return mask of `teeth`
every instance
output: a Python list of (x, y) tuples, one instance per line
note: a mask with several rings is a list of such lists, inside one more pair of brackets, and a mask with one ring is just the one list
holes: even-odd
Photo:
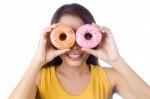
[(73, 55), (69, 55), (69, 57), (76, 58), (80, 57), (80, 54), (71, 54)]

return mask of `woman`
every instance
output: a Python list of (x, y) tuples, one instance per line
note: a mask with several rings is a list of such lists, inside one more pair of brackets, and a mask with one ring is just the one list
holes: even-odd
[[(51, 24), (44, 29), (41, 34), (39, 44), (36, 52), (33, 58), (29, 67), (24, 75), (24, 76), (20, 82), (11, 94), (9, 99), (36, 99), (34, 98), (41, 99), (111, 99), (115, 92), (119, 94), (126, 99), (150, 99), (150, 87), (132, 70), (119, 53), (114, 39), (111, 30), (106, 27), (96, 25), (94, 18), (88, 10), (82, 6), (78, 4), (72, 3), (74, 4), (67, 4), (60, 7), (55, 13), (52, 19)], [(52, 30), (60, 24), (66, 24), (72, 27), (76, 31), (81, 25), (86, 24), (90, 24), (95, 25), (99, 28), (102, 33), (102, 41), (100, 45), (95, 48), (91, 49), (82, 48), (75, 43), (74, 46), (69, 49), (59, 50), (54, 48), (50, 41), (49, 36)], [(98, 59), (101, 59), (113, 67), (110, 68), (105, 68), (98, 65)]]

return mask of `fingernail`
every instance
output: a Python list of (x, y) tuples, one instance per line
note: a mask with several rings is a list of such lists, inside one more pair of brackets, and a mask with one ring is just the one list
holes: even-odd
[(80, 50), (85, 50), (87, 48), (83, 48)]
[(66, 49), (68, 51), (71, 49)]

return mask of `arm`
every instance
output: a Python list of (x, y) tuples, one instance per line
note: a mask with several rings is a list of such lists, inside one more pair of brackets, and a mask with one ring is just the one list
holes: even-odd
[(137, 98), (134, 92), (132, 91), (127, 82), (122, 75), (115, 70), (116, 69), (110, 68), (105, 68), (105, 72), (106, 72), (111, 85), (113, 90), (113, 94), (115, 92), (122, 96), (123, 99), (137, 99)]
[(123, 58), (120, 58), (115, 61), (110, 63), (111, 66), (122, 75), (125, 80), (128, 84), (130, 88), (131, 90), (132, 88), (132, 90), (138, 98), (139, 99), (149, 99), (150, 97), (150, 87), (133, 71), (125, 61)]
[(70, 50), (66, 49), (62, 50), (55, 50), (50, 44), (50, 42), (49, 35), (52, 29), (56, 27), (56, 24), (54, 24), (49, 26), (44, 29), (43, 30), (41, 34), (39, 44), (37, 50), (29, 67), (24, 75), (22, 79), (15, 89), (14, 90), (9, 97), (9, 99), (35, 99), (37, 90), (37, 87), (39, 84), (37, 80), (39, 79), (40, 72), (43, 65), (52, 60), (56, 57)]
[(31, 64), (27, 70), (23, 77), (17, 86), (14, 90), (9, 97), (9, 99), (35, 99), (37, 90), (36, 81), (35, 83), (38, 73), (39, 75), (40, 69), (41, 68), (38, 68), (40, 64), (32, 63)]
[[(82, 48), (82, 50), (95, 56), (99, 58), (107, 63), (112, 66), (113, 69), (118, 72), (121, 77), (117, 77), (116, 79), (120, 78), (124, 78), (119, 80), (122, 80), (117, 83), (116, 81), (116, 86), (120, 86), (120, 87), (117, 87), (116, 91), (118, 91), (125, 95), (126, 97), (126, 92), (123, 91), (124, 87), (120, 85), (124, 85), (123, 83), (125, 82), (129, 89), (132, 90), (131, 95), (132, 93), (135, 97), (139, 97), (136, 99), (150, 99), (150, 86), (149, 86), (137, 75), (121, 57), (118, 50), (114, 39), (112, 34), (111, 30), (106, 27), (102, 26), (102, 27), (97, 26), (99, 27), (101, 32), (102, 32), (102, 40), (100, 45), (98, 49), (97, 50)], [(131, 99), (133, 98), (129, 97), (127, 98)], [(95, 25), (97, 24), (92, 24)]]

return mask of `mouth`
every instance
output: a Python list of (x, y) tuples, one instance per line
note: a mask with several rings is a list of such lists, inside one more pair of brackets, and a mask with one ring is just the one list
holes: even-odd
[(79, 52), (75, 51), (77, 52), (70, 52), (66, 54), (66, 55), (68, 59), (73, 61), (77, 61), (81, 60), (82, 56), (83, 56), (83, 52)]

